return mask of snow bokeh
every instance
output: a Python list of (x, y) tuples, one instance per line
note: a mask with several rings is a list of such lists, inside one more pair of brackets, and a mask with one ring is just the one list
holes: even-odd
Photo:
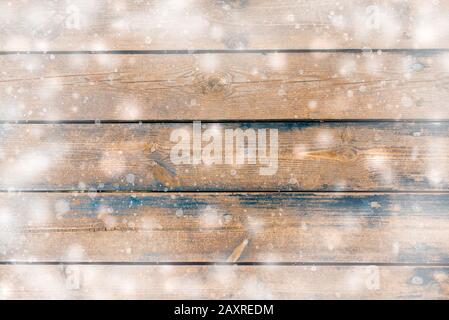
[[(21, 1), (19, 5), (12, 1), (0, 2), (0, 50), (12, 52), (0, 56), (0, 181), (0, 257), (5, 260), (27, 262), (53, 259), (75, 262), (98, 260), (103, 251), (95, 253), (97, 240), (106, 245), (110, 235), (124, 234), (132, 240), (115, 245), (117, 256), (138, 261), (164, 259), (165, 250), (148, 240), (164, 233), (172, 235), (173, 260), (183, 256), (176, 247), (177, 240), (203, 258), (224, 260), (244, 243), (236, 261), (285, 262), (289, 257), (282, 247), (298, 245), (293, 258), (312, 263), (318, 259), (315, 251), (350, 262), (357, 241), (368, 241), (365, 230), (379, 228), (388, 236), (373, 241), (392, 260), (424, 255), (435, 220), (417, 219), (432, 212), (430, 205), (393, 203), (388, 207), (377, 199), (357, 202), (352, 211), (322, 217), (300, 206), (281, 210), (289, 201), (281, 201), (261, 210), (256, 202), (244, 210), (241, 203), (221, 207), (220, 201), (196, 202), (180, 207), (162, 196), (143, 209), (136, 194), (156, 188), (160, 191), (179, 190), (192, 180), (195, 190), (219, 189), (225, 181), (254, 183), (253, 167), (234, 165), (217, 173), (213, 164), (172, 169), (165, 156), (169, 153), (164, 137), (150, 136), (160, 132), (141, 120), (154, 121), (153, 114), (166, 118), (196, 114), (216, 105), (229, 115), (243, 107), (269, 118), (276, 118), (276, 111), (262, 109), (255, 103), (241, 103), (253, 99), (296, 112), (291, 119), (318, 119), (322, 113), (344, 118), (394, 114), (393, 121), (422, 115), (425, 119), (444, 120), (448, 94), (449, 54), (444, 52), (390, 53), (391, 48), (439, 48), (448, 43), (449, 29), (446, 1), (391, 1), (387, 4), (370, 4), (349, 8), (343, 3), (317, 4), (300, 1), (271, 11), (264, 22), (247, 10), (244, 3), (222, 1), (202, 7), (194, 0), (117, 1)], [(449, 180), (447, 133), (444, 121), (433, 126), (416, 123), (414, 128), (393, 124), (387, 129), (373, 127), (362, 136), (349, 129), (356, 124), (295, 126), (281, 136), (282, 157), (278, 175), (257, 185), (262, 190), (354, 191), (364, 179), (383, 190), (406, 189), (415, 182), (421, 189), (445, 191)], [(10, 274), (0, 265), (0, 298), (8, 298), (32, 287), (31, 295), (46, 292), (49, 298), (73, 298), (84, 294), (99, 298), (141, 298), (147, 295), (202, 297), (212, 286), (218, 297), (270, 299), (279, 294), (263, 276), (240, 272), (236, 266), (214, 266), (193, 272), (162, 266), (135, 273), (74, 266), (43, 266), (31, 273), (28, 266), (16, 265)], [(341, 275), (329, 283), (336, 297), (384, 289), (380, 269), (371, 266)], [(207, 53), (193, 53), (204, 46), (232, 50), (279, 48), (322, 49), (362, 49), (354, 52), (268, 52), (244, 64), (246, 57)], [(162, 44), (191, 53), (188, 61), (167, 57), (166, 64), (151, 63), (140, 55), (109, 54), (102, 51), (130, 49), (160, 50)], [(115, 128), (118, 145), (102, 129), (104, 120), (132, 121), (136, 126), (125, 132)], [(313, 281), (327, 273), (314, 265), (306, 270), (311, 279), (297, 277), (294, 290), (313, 289)], [(65, 131), (60, 124), (30, 124), (26, 122), (80, 120), (94, 121)], [(103, 197), (103, 191), (125, 191), (135, 196), (123, 203)], [(36, 193), (48, 186), (71, 195), (54, 198)], [(280, 284), (289, 279), (280, 266), (262, 266), (271, 270)], [(63, 48), (98, 51), (94, 54), (60, 54), (53, 52)], [(380, 256), (375, 247), (365, 247), (365, 261), (372, 262)], [(49, 242), (54, 233), (72, 236), (69, 240)], [(447, 238), (438, 233), (432, 241), (435, 246), (446, 244)], [(226, 240), (220, 248), (209, 240), (216, 236)], [(228, 125), (208, 125), (213, 134)], [(415, 286), (424, 284), (420, 275), (410, 279)], [(321, 174), (328, 166), (335, 169), (332, 175)], [(314, 214), (320, 221), (313, 225), (307, 218)], [(278, 223), (284, 217), (289, 217), (293, 225)], [(363, 111), (358, 115), (350, 113), (355, 107)], [(385, 136), (392, 147), (382, 147)], [(73, 236), (75, 231), (84, 236), (82, 241)], [(330, 10), (316, 10), (329, 4)], [(310, 166), (315, 177), (310, 181)], [(257, 7), (259, 13), (269, 9)], [(333, 107), (337, 115), (328, 113)], [(335, 232), (334, 225), (344, 231)], [(26, 54), (31, 50), (41, 54)]]
[(141, 49), (160, 48), (163, 43), (195, 49), (205, 44), (236, 49), (245, 49), (253, 40), (261, 48), (265, 40), (279, 42), (276, 47), (301, 45), (303, 49), (313, 48), (332, 48), (343, 46), (351, 48), (370, 47), (399, 47), (418, 48), (424, 46), (435, 47), (448, 39), (447, 5), (445, 1), (426, 1), (396, 0), (388, 2), (362, 1), (327, 3), (299, 1), (289, 1), (282, 5), (261, 5), (238, 1), (220, 1), (206, 6), (202, 2), (187, 0), (161, 0), (143, 1), (65, 0), (55, 1), (47, 0), (35, 1), (25, 0), (18, 3), (6, 1), (0, 5), (0, 27), (8, 31), (0, 40), (0, 48), (4, 50), (51, 50), (55, 45), (60, 49), (64, 46), (86, 50), (93, 50), (98, 42), (106, 44), (108, 49), (122, 49), (132, 41)]

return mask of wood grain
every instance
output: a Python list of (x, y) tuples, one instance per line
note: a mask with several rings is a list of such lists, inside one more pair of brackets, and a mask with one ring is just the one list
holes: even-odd
[(0, 55), (0, 105), (0, 121), (88, 120), (221, 120), (362, 119), (429, 119), (436, 120), (449, 119), (447, 104), (449, 97), (449, 53), (423, 52), (400, 53), (367, 51), (363, 53), (282, 53), (260, 54), (245, 53), (180, 55), (121, 55), (109, 54), (87, 55)]
[(449, 263), (449, 197), (445, 194), (380, 194), (328, 193), (314, 194), (286, 193), (226, 194), (185, 193), (113, 194), (28, 193), (18, 194), (0, 194), (0, 205), (3, 223), (0, 227), (0, 261), (26, 261), (43, 262), (47, 261), (144, 262), (233, 262), (368, 263)]
[[(82, 1), (25, 0), (0, 2), (0, 298), (11, 299), (344, 299), (449, 299), (449, 107), (449, 1), (387, 0), (304, 1), (288, 0), (156, 0)], [(234, 164), (174, 163), (169, 154), (176, 143), (169, 137), (176, 129), (192, 136), (192, 120), (209, 121), (201, 129), (223, 134), (225, 129), (279, 130), (278, 162), (272, 175), (261, 175), (264, 164)], [(241, 145), (231, 156), (252, 154)], [(211, 265), (225, 261), (235, 265)]]
[[(370, 122), (292, 123), (218, 123), (203, 124), (204, 129), (208, 128), (223, 133), (223, 129), (259, 129), (278, 130), (278, 167), (276, 172), (273, 160), (273, 175), (263, 175), (262, 168), (267, 168), (269, 164), (262, 164), (259, 159), (256, 164), (237, 164), (235, 158), (232, 164), (174, 164), (169, 154), (177, 142), (170, 142), (170, 137), (175, 129), (184, 129), (186, 134), (192, 134), (192, 123), (154, 124), (74, 124), (24, 125), (4, 124), (0, 126), (0, 153), (2, 157), (0, 188), (5, 191), (26, 190), (171, 191), (269, 191), (274, 190), (295, 191), (339, 191), (343, 190), (388, 191), (428, 191), (447, 190), (449, 186), (449, 150), (448, 123), (406, 123)], [(243, 147), (237, 150), (246, 152)]]
[(449, 290), (449, 269), (444, 267), (409, 267), (347, 266), (343, 267), (327, 266), (297, 267), (255, 266), (179, 266), (175, 267), (165, 266), (26, 266), (4, 265), (0, 267), (0, 297), (11, 299), (195, 299), (447, 299)]
[(369, 0), (349, 0), (341, 2), (316, 0), (310, 1), (280, 0), (276, 1), (268, 0), (176, 1), (154, 0), (139, 2), (129, 0), (121, 1), (59, 1), (40, 0), (36, 1), (4, 2), (0, 9), (0, 50), (100, 50), (211, 49), (265, 49), (276, 48), (307, 49), (327, 48), (331, 49), (362, 48), (449, 48), (447, 21), (449, 4), (446, 0), (427, 2), (416, 0), (401, 1)]

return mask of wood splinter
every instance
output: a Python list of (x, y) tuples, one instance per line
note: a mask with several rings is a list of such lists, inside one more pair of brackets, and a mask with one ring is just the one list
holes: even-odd
[(248, 238), (247, 240), (246, 238), (240, 245), (235, 248), (231, 255), (227, 258), (227, 262), (233, 263), (238, 261), (243, 253), (249, 242)]

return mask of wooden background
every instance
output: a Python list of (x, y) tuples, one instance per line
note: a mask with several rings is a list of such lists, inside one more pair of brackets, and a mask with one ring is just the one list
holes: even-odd
[[(0, 1), (0, 298), (48, 298), (191, 299), (195, 298), (372, 299), (448, 299), (449, 290), (449, 1), (323, 0), (182, 0)], [(190, 128), (194, 120), (202, 120), (206, 127), (279, 129), (279, 169), (274, 176), (260, 176), (256, 165), (174, 166), (169, 159), (171, 131), (178, 128)]]

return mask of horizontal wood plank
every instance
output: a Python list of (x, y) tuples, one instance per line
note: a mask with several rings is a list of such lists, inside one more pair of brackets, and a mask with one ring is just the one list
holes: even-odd
[(434, 52), (422, 53), (394, 53), (381, 51), (360, 53), (286, 53), (254, 54), (248, 53), (180, 55), (114, 55), (109, 54), (89, 55), (0, 55), (0, 121), (92, 120), (250, 120), (333, 119), (449, 119), (449, 85), (449, 53)]
[(324, 262), (359, 263), (449, 263), (449, 197), (445, 194), (370, 194), (332, 193), (310, 194), (293, 193), (217, 194), (196, 193), (116, 194), (23, 193), (19, 194), (0, 194), (0, 203), (2, 223), (0, 227), (0, 261), (110, 262), (269, 262), (320, 263)]
[[(0, 153), (2, 160), (0, 168), (0, 189), (5, 191), (22, 190), (175, 191), (335, 191), (339, 190), (378, 191), (428, 191), (449, 190), (449, 128), (447, 123), (393, 123), (383, 122), (311, 123), (217, 123), (203, 124), (203, 134), (207, 128), (210, 134), (221, 134), (222, 148), (217, 148), (216, 156), (223, 163), (208, 165), (204, 163), (193, 164), (193, 149), (198, 160), (202, 161), (199, 147), (185, 143), (191, 150), (183, 155), (173, 147), (179, 146), (178, 134), (182, 133), (192, 143), (192, 123), (152, 124), (60, 124), (40, 125), (4, 124), (0, 126)], [(240, 133), (252, 132), (254, 143), (257, 135), (266, 139), (268, 157), (272, 151), (272, 160), (261, 157), (263, 149), (252, 164), (248, 164), (248, 157), (255, 152), (255, 144), (238, 146), (236, 140), (226, 142), (224, 138), (226, 129), (241, 129)], [(278, 130), (278, 160), (276, 161), (275, 143), (271, 143), (271, 137), (276, 138), (274, 130)], [(237, 164), (237, 153), (245, 163)], [(190, 162), (177, 164), (176, 160), (188, 161), (190, 153)], [(202, 142), (203, 149), (211, 142)], [(172, 133), (175, 140), (170, 140)]]
[(0, 297), (11, 299), (230, 299), (447, 299), (449, 292), (449, 269), (445, 267), (409, 267), (347, 266), (343, 267), (329, 266), (296, 267), (256, 266), (106, 266), (32, 266), (2, 265), (0, 269)]
[(252, 49), (289, 48), (293, 49), (342, 48), (449, 48), (448, 22), (449, 4), (446, 0), (425, 2), (419, 0), (397, 1), (374, 0), (322, 1), (271, 0), (173, 1), (158, 0), (142, 1), (109, 1), (105, 0), (87, 1), (65, 1), (36, 0), (3, 2), (0, 8), (0, 50), (130, 50), (143, 49), (147, 50), (162, 49)]

